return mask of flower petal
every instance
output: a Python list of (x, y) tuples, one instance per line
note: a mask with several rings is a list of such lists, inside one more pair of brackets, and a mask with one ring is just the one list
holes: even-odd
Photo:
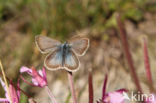
[(151, 94), (151, 97), (148, 98), (148, 100), (146, 100), (146, 103), (156, 103), (156, 95), (155, 94)]
[(42, 70), (39, 70), (38, 73), (41, 74), (39, 75), (43, 77), (43, 73)]
[(37, 81), (35, 80), (37, 79), (32, 78), (32, 83), (36, 86), (38, 86), (39, 85)]
[(15, 103), (19, 103), (19, 101), (18, 96), (14, 87), (11, 83), (9, 86), (9, 89), (12, 102)]
[(112, 92), (108, 93), (108, 95), (109, 96), (105, 97), (104, 102), (109, 103), (124, 103), (124, 98), (122, 93), (118, 92)]
[(47, 85), (47, 81), (37, 72), (35, 68), (32, 68), (32, 75), (34, 79), (35, 79), (38, 84), (38, 86), (43, 87)]
[(29, 74), (30, 75), (32, 75), (32, 69), (31, 69), (27, 67), (24, 66), (20, 68), (20, 72), (23, 73), (25, 72)]
[(5, 98), (0, 98), (0, 102), (9, 102), (9, 100)]

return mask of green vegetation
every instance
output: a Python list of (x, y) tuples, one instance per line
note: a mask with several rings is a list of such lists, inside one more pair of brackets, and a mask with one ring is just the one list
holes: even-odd
[(90, 27), (92, 29), (104, 29), (108, 26), (109, 27), (113, 25), (112, 21), (113, 19), (111, 18), (114, 13), (114, 12), (119, 11), (123, 13), (125, 17), (132, 20), (136, 22), (142, 20), (143, 16), (143, 12), (145, 9), (146, 0), (97, 0), (84, 0), (73, 0), (75, 1), (67, 0), (0, 0), (0, 22), (2, 22), (0, 25), (1, 26), (10, 20), (19, 18), (26, 22), (21, 31), (26, 31), (34, 35), (39, 34), (44, 31), (49, 34), (52, 34), (52, 36), (57, 36), (63, 39), (66, 36), (71, 33), (81, 29), (84, 28)]

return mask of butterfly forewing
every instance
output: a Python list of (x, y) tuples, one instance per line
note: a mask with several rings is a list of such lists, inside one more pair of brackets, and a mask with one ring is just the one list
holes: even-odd
[(47, 68), (47, 69), (52, 70), (60, 69), (62, 67), (62, 63), (63, 59), (61, 51), (60, 52), (58, 48), (57, 50), (56, 50), (48, 55), (45, 59), (44, 63)]
[(74, 52), (71, 50), (65, 55), (64, 64), (65, 69), (68, 69), (66, 70), (73, 72), (71, 71), (75, 71), (78, 70), (79, 66), (79, 64), (80, 64), (78, 59)]
[(36, 44), (39, 49), (42, 53), (47, 53), (51, 51), (55, 51), (57, 48), (57, 47), (62, 43), (58, 41), (45, 36), (43, 36), (39, 35), (41, 36), (36, 36), (35, 39)]
[(89, 46), (89, 39), (87, 38), (73, 38), (73, 39), (69, 41), (68, 40), (69, 44), (71, 44), (72, 51), (73, 50), (76, 54), (76, 55), (80, 56), (84, 55), (87, 50)]

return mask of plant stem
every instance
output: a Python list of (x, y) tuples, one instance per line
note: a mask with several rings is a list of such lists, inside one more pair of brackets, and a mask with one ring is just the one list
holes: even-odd
[(102, 93), (102, 101), (104, 101), (106, 93), (106, 89), (108, 77), (108, 75), (106, 73), (104, 80)]
[(71, 93), (73, 99), (73, 103), (77, 103), (76, 95), (75, 92), (74, 85), (73, 81), (72, 72), (68, 72), (68, 79), (70, 87)]
[(129, 46), (127, 38), (127, 34), (124, 26), (124, 23), (121, 22), (121, 18), (119, 14), (118, 13), (116, 17), (119, 30), (120, 33), (119, 34), (121, 41), (121, 42), (125, 56), (127, 60), (128, 65), (131, 72), (131, 76), (133, 79), (136, 86), (139, 92), (140, 91), (142, 94), (142, 91), (138, 77), (135, 70), (137, 69), (134, 67), (134, 63), (133, 62), (132, 57), (129, 50)]
[(21, 79), (26, 83), (31, 86), (35, 86), (33, 87), (37, 86), (33, 84), (28, 82), (29, 81), (26, 81), (22, 75), (20, 75), (20, 79)]
[(45, 86), (45, 88), (47, 92), (47, 93), (50, 98), (52, 102), (53, 103), (57, 103), (57, 102), (54, 96), (50, 90), (48, 86)]
[(88, 84), (89, 88), (88, 86), (89, 92), (89, 103), (93, 103), (94, 99), (93, 92), (93, 80), (92, 71), (90, 69), (88, 79)]
[(147, 42), (145, 38), (143, 38), (144, 48), (143, 46), (144, 56), (144, 62), (147, 75), (147, 77), (150, 82), (151, 84), (152, 82), (152, 78), (150, 68), (149, 58), (148, 53), (147, 46)]
[(151, 91), (152, 93), (154, 89), (153, 84), (152, 76), (151, 71), (149, 58), (147, 45), (147, 41), (145, 37), (143, 39), (143, 48), (144, 58), (144, 62), (146, 73), (147, 78), (151, 87)]

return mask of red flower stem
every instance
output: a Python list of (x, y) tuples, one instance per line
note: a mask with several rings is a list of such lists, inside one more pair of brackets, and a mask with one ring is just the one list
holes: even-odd
[(94, 98), (93, 93), (93, 82), (92, 71), (89, 71), (88, 80), (88, 82), (89, 86), (88, 84), (89, 88), (88, 86), (89, 92), (89, 103), (93, 103)]
[(17, 86), (13, 85), (25, 95), (29, 98), (31, 98), (28, 94)]
[(24, 79), (25, 78), (21, 75), (20, 74), (20, 78), (26, 83), (31, 86), (36, 86), (34, 84), (30, 83)]
[(106, 93), (106, 89), (108, 77), (106, 73), (103, 85), (102, 96), (102, 101), (104, 101)]
[(154, 87), (153, 86), (153, 82), (151, 72), (150, 64), (149, 57), (148, 53), (147, 42), (146, 38), (143, 38), (143, 46), (144, 60), (145, 69), (146, 71), (146, 75), (151, 87), (153, 87), (151, 89), (151, 93), (153, 91)]
[(148, 81), (149, 79), (150, 83), (152, 83), (152, 79), (151, 75), (150, 66), (148, 53), (147, 46), (147, 42), (144, 37), (143, 41), (144, 39), (143, 43), (144, 41), (144, 49), (143, 47), (144, 51), (143, 49), (144, 53), (144, 62), (147, 75)]
[(138, 90), (138, 92), (139, 90), (141, 94), (142, 92), (142, 91), (138, 77), (135, 70), (137, 69), (134, 67), (134, 65), (131, 54), (130, 55), (128, 40), (127, 39), (127, 35), (124, 25), (125, 24), (121, 22), (121, 18), (119, 14), (118, 13), (116, 17), (117, 23), (119, 30), (120, 33), (119, 34), (121, 41), (121, 42), (125, 56), (126, 57), (129, 68), (130, 68), (131, 76), (133, 79), (136, 86)]
[(73, 81), (72, 72), (68, 72), (68, 79), (70, 87), (71, 93), (73, 99), (73, 103), (77, 103), (76, 95), (75, 92), (74, 85)]
[(50, 90), (48, 86), (45, 86), (45, 88), (47, 92), (47, 93), (50, 98), (52, 102), (53, 103), (57, 103), (57, 102), (54, 96)]

